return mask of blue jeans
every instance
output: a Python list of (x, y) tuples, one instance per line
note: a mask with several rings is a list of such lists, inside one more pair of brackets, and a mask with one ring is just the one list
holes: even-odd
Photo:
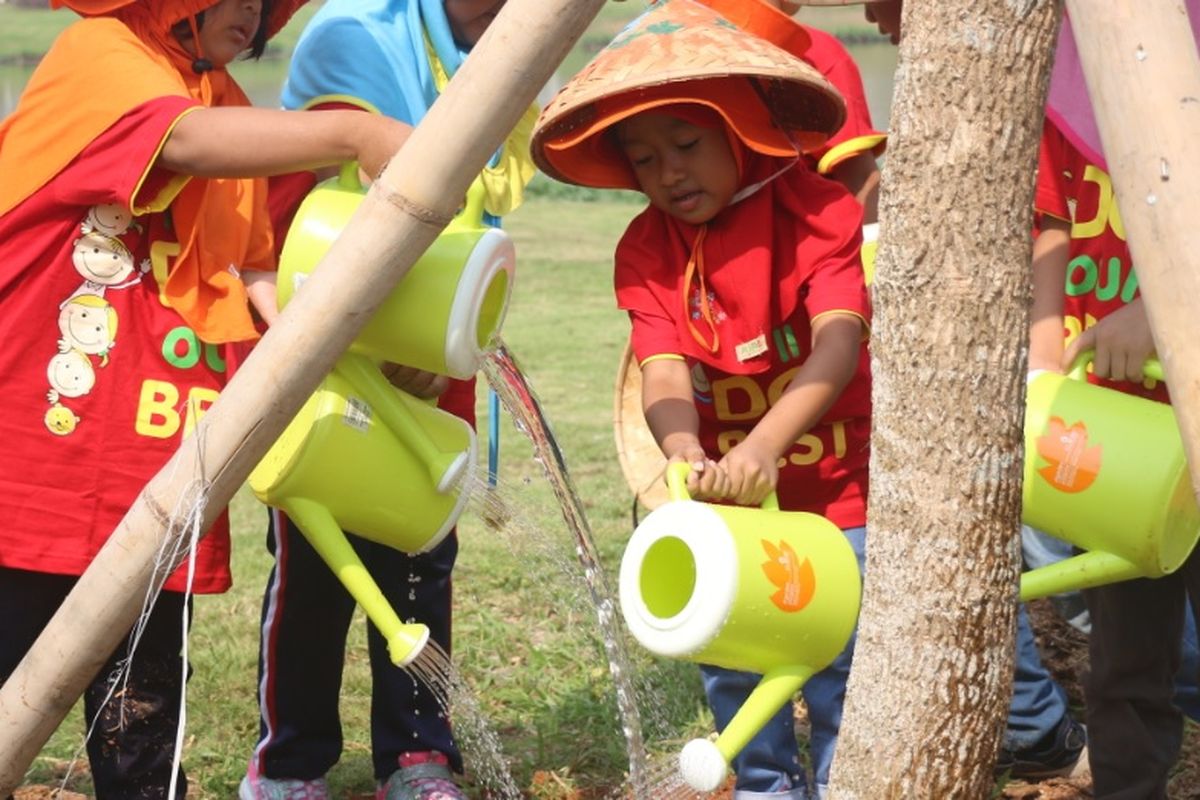
[[(751, 740), (733, 762), (736, 779), (734, 800), (751, 800), (755, 798), (787, 798), (791, 800), (806, 800), (809, 795), (794, 728), (793, 708), (786, 703)], [(811, 727), (809, 746), (816, 797), (822, 796), (828, 782), (855, 641), (854, 634), (843, 651), (826, 669), (813, 676), (801, 689), (808, 710)], [(701, 665), (704, 686), (717, 728), (722, 731), (760, 680), (760, 675)], [(856, 554), (861, 574), (865, 567), (865, 526), (843, 531)]]
[(1022, 602), (1018, 608), (1013, 694), (1001, 747), (1011, 752), (1018, 752), (1029, 749), (1054, 731), (1067, 715), (1067, 701), (1065, 693), (1042, 664), (1025, 606)]
[[(1196, 621), (1190, 603), (1185, 605), (1185, 617), (1181, 643), (1182, 663), (1174, 679), (1174, 702), (1184, 714), (1193, 720), (1200, 722), (1200, 687), (1197, 680), (1200, 675), (1200, 646), (1197, 639)], [(1076, 551), (1070, 543), (1028, 526), (1022, 526), (1022, 547), (1025, 563), (1030, 570), (1054, 563), (1074, 555)]]

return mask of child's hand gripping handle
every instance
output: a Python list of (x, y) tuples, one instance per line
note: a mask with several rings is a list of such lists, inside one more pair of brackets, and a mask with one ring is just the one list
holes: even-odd
[[(683, 500), (687, 501), (692, 499), (687, 487), (687, 481), (693, 469), (689, 463), (681, 461), (668, 463), (666, 474), (669, 499), (673, 501)], [(760, 507), (765, 510), (780, 510), (776, 492), (772, 491), (762, 502)]]
[[(1087, 369), (1093, 360), (1095, 354), (1095, 350), (1088, 350), (1080, 353), (1072, 364), (1067, 373), (1068, 377), (1085, 382), (1087, 378)], [(1165, 381), (1165, 374), (1159, 361), (1155, 358), (1147, 358), (1143, 366), (1143, 372), (1145, 377), (1160, 381)]]

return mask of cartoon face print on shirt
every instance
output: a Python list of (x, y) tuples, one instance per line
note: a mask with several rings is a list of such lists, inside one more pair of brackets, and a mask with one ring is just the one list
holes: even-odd
[(60, 310), (58, 322), (62, 337), (59, 341), (59, 353), (65, 353), (73, 349), (87, 354), (101, 357), (100, 367), (106, 366), (109, 352), (115, 343), (118, 321), (117, 314), (110, 304), (101, 296), (89, 294), (80, 294), (69, 299)]
[(72, 261), (75, 268), (89, 284), (116, 288), (130, 277), (134, 272), (134, 258), (128, 248), (117, 238), (98, 232), (86, 233), (75, 241)]
[(60, 397), (76, 398), (88, 394), (94, 386), (96, 381), (95, 371), (87, 355), (77, 350), (70, 350), (56, 355), (50, 360), (47, 369), (47, 375), (51, 388), (48, 394), (51, 404), (57, 403)]
[(116, 237), (126, 232), (132, 225), (140, 230), (140, 226), (133, 225), (132, 216), (129, 210), (117, 204), (101, 204), (91, 208), (80, 227), (83, 234), (96, 232), (112, 237)]
[(44, 420), (47, 429), (56, 436), (66, 436), (73, 432), (80, 420), (70, 409), (56, 402), (51, 407), (46, 413)]

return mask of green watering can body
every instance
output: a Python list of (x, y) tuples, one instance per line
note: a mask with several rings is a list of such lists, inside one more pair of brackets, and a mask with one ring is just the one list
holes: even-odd
[[(1088, 353), (1065, 375), (1047, 372), (1034, 375), (1029, 382), (1025, 426), (1025, 464), (1023, 494), (1023, 522), (1072, 543), (1086, 552), (1022, 575), (1021, 596), (1025, 600), (1139, 577), (1156, 578), (1173, 572), (1187, 559), (1200, 535), (1200, 518), (1175, 417), (1171, 406), (1085, 382)], [(1146, 375), (1162, 380), (1161, 367), (1154, 361), (1146, 363)]]
[[(484, 191), (478, 180), (469, 190), (465, 206), (410, 269), (360, 332), (350, 349), (379, 361), (388, 361), (459, 379), (468, 379), (478, 371), (484, 348), (501, 326), (511, 292), (515, 255), (511, 239), (500, 229), (485, 226), (482, 221)], [(281, 251), (277, 288), (281, 309), (300, 288), (366, 196), (357, 179), (357, 167), (352, 164), (342, 169), (340, 177), (323, 182), (306, 197), (297, 211)]]
[(619, 590), (622, 613), (633, 636), (650, 651), (663, 656), (763, 674), (762, 681), (714, 743), (697, 739), (686, 746), (681, 756), (681, 770), (686, 781), (698, 791), (712, 791), (722, 782), (730, 761), (811, 676), (830, 664), (844, 649), (856, 626), (861, 594), (861, 578), (855, 553), (840, 528), (817, 514), (779, 511), (773, 497), (760, 509), (695, 502), (688, 497), (685, 484), (689, 466), (674, 463), (667, 469), (671, 500), (650, 513), (636, 529), (625, 550), (620, 569)]
[[(288, 514), (386, 638), (393, 662), (406, 665), (418, 656), (430, 633), (424, 625), (402, 623), (348, 542), (344, 530), (405, 552), (420, 553), (436, 547), (454, 527), (468, 500), (466, 490), (476, 466), (476, 437), (468, 423), (392, 387), (380, 372), (377, 362), (388, 361), (458, 378), (469, 378), (477, 372), (484, 348), (502, 322), (510, 292), (514, 260), (512, 243), (502, 231), (482, 226), (482, 187), (476, 184), (468, 195), (466, 205), (399, 283), (250, 476), (250, 486), (260, 500)], [(291, 300), (365, 197), (354, 165), (347, 165), (338, 179), (325, 182), (311, 192), (298, 209), (281, 254), (277, 291), (281, 308)]]
[(450, 533), (468, 500), (461, 487), (475, 468), (476, 438), (470, 426), (463, 420), (391, 387), (370, 361), (348, 353), (329, 374), (250, 475), (249, 484), (258, 499), (287, 513), (385, 636), (394, 662), (408, 664), (424, 645), (429, 631), (421, 625), (403, 625), (350, 545), (343, 531), (410, 553), (423, 553), (437, 546)]

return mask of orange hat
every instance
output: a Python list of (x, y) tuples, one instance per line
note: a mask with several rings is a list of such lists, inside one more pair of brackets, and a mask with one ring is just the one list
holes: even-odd
[[(96, 16), (109, 15), (118, 10), (136, 3), (140, 3), (157, 12), (168, 27), (178, 21), (208, 8), (215, 4), (217, 0), (182, 0), (178, 2), (164, 2), (160, 0), (51, 0), (51, 8), (66, 7), (83, 16)], [(267, 38), (272, 37), (281, 29), (300, 6), (308, 0), (272, 0), (267, 29)]]
[(797, 57), (802, 57), (804, 52), (811, 46), (811, 38), (803, 26), (788, 14), (764, 0), (698, 0), (713, 9), (726, 19), (745, 31), (766, 40)]
[(845, 104), (836, 89), (811, 66), (767, 41), (742, 30), (708, 6), (692, 0), (664, 0), (630, 24), (578, 74), (566, 84), (540, 115), (530, 144), (534, 160), (545, 173), (561, 181), (602, 188), (638, 188), (628, 161), (605, 133), (616, 123), (638, 113), (669, 105), (693, 103), (713, 108), (748, 149), (770, 156), (789, 157), (820, 146), (844, 124)]

